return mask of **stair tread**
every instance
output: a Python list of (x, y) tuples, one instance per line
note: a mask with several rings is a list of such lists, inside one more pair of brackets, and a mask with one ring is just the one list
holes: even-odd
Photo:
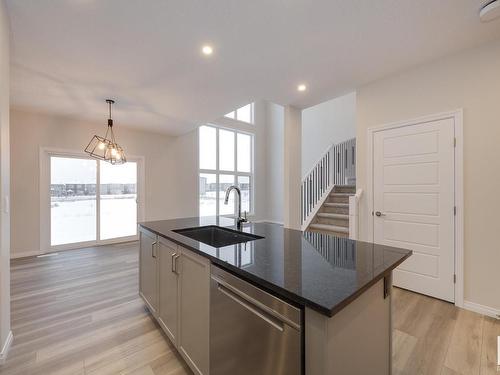
[(310, 228), (320, 230), (324, 230), (332, 232), (348, 233), (350, 228), (333, 225), (323, 224), (316, 223), (310, 225)]
[(347, 203), (338, 203), (324, 202), (325, 206), (332, 207), (347, 207), (350, 205)]
[(330, 196), (345, 197), (347, 197), (355, 195), (355, 193), (345, 193), (334, 192), (330, 193)]
[(331, 213), (321, 212), (317, 214), (317, 216), (325, 218), (339, 219), (343, 219), (347, 220), (349, 219), (349, 215), (345, 214)]

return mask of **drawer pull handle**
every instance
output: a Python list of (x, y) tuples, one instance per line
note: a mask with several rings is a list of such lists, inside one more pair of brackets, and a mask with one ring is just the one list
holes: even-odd
[(180, 256), (180, 255), (176, 253), (172, 253), (172, 272), (178, 275), (179, 275), (178, 269), (178, 265), (177, 261)]
[(176, 273), (175, 258), (176, 254), (177, 255), (175, 252), (171, 254), (171, 271), (174, 273)]

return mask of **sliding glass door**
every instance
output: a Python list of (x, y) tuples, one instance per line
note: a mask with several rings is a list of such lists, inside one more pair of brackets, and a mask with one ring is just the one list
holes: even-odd
[(97, 212), (96, 187), (97, 171), (97, 163), (93, 160), (53, 156), (50, 163), (51, 173), (50, 189), (51, 207), (51, 245), (56, 246), (71, 243), (86, 242), (96, 240), (97, 230), (96, 224)]
[(50, 247), (78, 247), (77, 245), (90, 245), (136, 238), (137, 228), (138, 207), (137, 203), (138, 181), (138, 162), (130, 161), (122, 165), (112, 165), (108, 163), (87, 158), (59, 155), (50, 155)]
[(104, 240), (123, 237), (135, 236), (137, 233), (137, 164), (131, 161), (121, 165), (112, 165), (106, 162), (100, 162), (100, 239)]

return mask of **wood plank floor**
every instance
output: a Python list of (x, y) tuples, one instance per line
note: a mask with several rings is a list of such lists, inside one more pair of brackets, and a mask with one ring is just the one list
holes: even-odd
[(500, 336), (500, 321), (458, 308), (451, 304), (438, 300), (400, 289), (394, 287), (393, 292), (394, 299), (393, 310), (393, 375), (402, 375), (426, 374), (433, 375), (487, 375), (500, 374), (500, 369), (497, 369), (497, 336)]
[(138, 243), (131, 243), (62, 252), (53, 257), (19, 259), (11, 262), (11, 316), (14, 341), (5, 364), (0, 367), (0, 374), (46, 375), (101, 374), (170, 375), (192, 374), (145, 309), (138, 295)]
[[(101, 374), (170, 375), (190, 374), (190, 371), (145, 309), (138, 295), (138, 248), (136, 243), (62, 252), (54, 257), (21, 259), (12, 261), (12, 327), (15, 339), (6, 363), (0, 367), (0, 374), (46, 375)], [(487, 375), (499, 374), (496, 367), (496, 338), (500, 333), (500, 321), (455, 308), (452, 304), (394, 288), (394, 374)]]

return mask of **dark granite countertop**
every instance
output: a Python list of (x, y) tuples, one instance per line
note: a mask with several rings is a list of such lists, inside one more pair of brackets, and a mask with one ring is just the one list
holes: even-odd
[(235, 229), (235, 220), (223, 217), (197, 217), (147, 222), (140, 223), (141, 226), (157, 234), (210, 259), (212, 263), (296, 305), (309, 307), (327, 316), (332, 316), (389, 273), (411, 255), (411, 251), (403, 249), (340, 238), (324, 234), (286, 229), (279, 225), (268, 223), (249, 223), (244, 225), (243, 232), (256, 234), (265, 238), (239, 244), (216, 248), (194, 240), (172, 231), (178, 229), (215, 225)]

